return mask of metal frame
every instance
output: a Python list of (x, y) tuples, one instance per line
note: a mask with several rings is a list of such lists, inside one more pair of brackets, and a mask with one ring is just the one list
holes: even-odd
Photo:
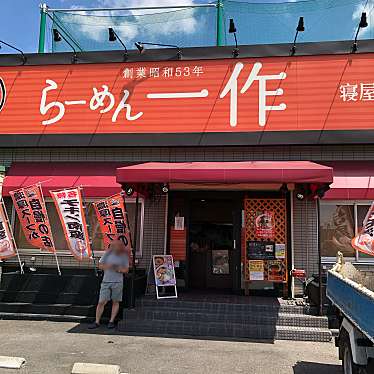
[(171, 9), (179, 9), (198, 8), (213, 7), (217, 7), (217, 4), (213, 3), (205, 3), (207, 4), (185, 5), (163, 6), (136, 7), (129, 7), (107, 8), (79, 8), (75, 9), (65, 8), (48, 8), (47, 6), (47, 11), (52, 12), (81, 12), (86, 11), (84, 12), (91, 11), (119, 11), (142, 10), (148, 10)]
[(53, 13), (54, 12), (85, 12), (108, 11), (130, 11), (139, 10), (182, 9), (207, 8), (217, 8), (216, 23), (216, 46), (224, 46), (224, 34), (225, 36), (223, 21), (223, 4), (221, 0), (217, 0), (217, 3), (212, 3), (188, 5), (160, 6), (136, 7), (103, 8), (79, 8), (75, 9), (65, 8), (49, 8), (46, 3), (40, 4), (40, 21), (39, 34), (38, 53), (44, 53), (45, 49), (45, 39), (47, 20), (47, 14), (49, 17), (49, 12)]

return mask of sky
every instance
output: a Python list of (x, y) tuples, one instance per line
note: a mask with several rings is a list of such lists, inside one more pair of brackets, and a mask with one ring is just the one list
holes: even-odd
[[(27, 52), (37, 52), (39, 25), (39, 5), (42, 0), (0, 0), (0, 39), (8, 42)], [(314, 20), (314, 34), (319, 35), (316, 30), (320, 30), (321, 41), (325, 37), (329, 40), (337, 40), (338, 31), (342, 31), (344, 35), (354, 34), (354, 26), (358, 21), (364, 4), (368, 3), (365, 10), (369, 10), (369, 27), (363, 31), (362, 36), (374, 38), (374, 0), (362, 0), (361, 4), (354, 0), (357, 4), (350, 8), (338, 9), (340, 19), (337, 19), (335, 23), (328, 17)], [(190, 4), (211, 2), (211, 0), (45, 0), (50, 8), (94, 7), (107, 6), (129, 6)], [(279, 16), (274, 23), (271, 21), (273, 29), (268, 27), (263, 30), (258, 30), (258, 26), (254, 27), (252, 23), (244, 23), (240, 25), (239, 40), (246, 44), (258, 41), (266, 43), (266, 33), (274, 33), (273, 30), (279, 30), (279, 41), (287, 40), (294, 31), (294, 27), (299, 15), (297, 14)], [(199, 23), (194, 19), (181, 21), (184, 29), (191, 35), (196, 32), (202, 34), (206, 31), (199, 29)], [(158, 31), (160, 35), (147, 35), (148, 38), (158, 39), (163, 41), (166, 34), (170, 37), (171, 31), (166, 25), (158, 25)], [(134, 39), (141, 36), (143, 29), (125, 28), (119, 24), (120, 31), (132, 36)], [(253, 3), (276, 2), (282, 2), (286, 0), (248, 0)], [(83, 32), (87, 38), (92, 34), (92, 28), (88, 30), (79, 28), (79, 32)], [(261, 15), (257, 19), (263, 18), (263, 23), (269, 22), (265, 15)], [(0, 53), (9, 53), (8, 48), (2, 47)], [(322, 34), (327, 28), (331, 34), (327, 36)], [(281, 36), (282, 28), (287, 29), (287, 33)], [(205, 27), (214, 28), (214, 24)], [(301, 38), (310, 34), (304, 33)], [(348, 0), (335, 0), (344, 2)], [(183, 34), (179, 40), (183, 40)], [(240, 17), (239, 13), (235, 16)]]

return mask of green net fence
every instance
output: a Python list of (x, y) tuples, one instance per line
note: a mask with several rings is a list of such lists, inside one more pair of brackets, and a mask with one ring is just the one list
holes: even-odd
[[(54, 42), (51, 36), (53, 27), (57, 29), (79, 50), (86, 51), (122, 49), (118, 42), (108, 42), (108, 28), (112, 26), (129, 49), (134, 49), (134, 42), (138, 41), (177, 45), (182, 47), (203, 46), (215, 46), (217, 41), (217, 6), (197, 7), (192, 6), (184, 9), (164, 9), (141, 11), (121, 11), (117, 10), (103, 11), (54, 11), (50, 13), (52, 20), (49, 24), (49, 46), (52, 51), (67, 51), (71, 49), (64, 41)], [(225, 45), (232, 45), (234, 41), (228, 30), (229, 19), (233, 18), (236, 25), (239, 44), (258, 44), (289, 43), (293, 41), (298, 18), (303, 15), (305, 22), (305, 32), (299, 34), (298, 42), (337, 40), (349, 40), (353, 39), (362, 11), (367, 12), (369, 26), (360, 31), (360, 39), (374, 38), (374, 0), (299, 0), (301, 1), (271, 3), (267, 2), (222, 1), (221, 13), (222, 37)]]

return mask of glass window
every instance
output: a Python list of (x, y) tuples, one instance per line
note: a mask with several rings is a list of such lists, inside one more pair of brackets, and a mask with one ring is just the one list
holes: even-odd
[(341, 251), (345, 257), (355, 257), (355, 250), (351, 245), (351, 241), (355, 234), (354, 205), (336, 204), (321, 204), (320, 216), (321, 253), (322, 257), (336, 257), (337, 252)]
[[(355, 233), (359, 233), (362, 228), (362, 225), (368, 211), (371, 205), (357, 205), (357, 232)], [(374, 257), (363, 253), (358, 251), (357, 250), (358, 256), (358, 258), (364, 260), (374, 260)]]
[[(64, 252), (69, 251), (64, 235), (62, 226), (56, 209), (52, 201), (46, 201), (46, 205), (54, 239), (57, 251), (60, 252)], [(92, 247), (95, 252), (103, 251), (103, 235), (100, 228), (93, 205), (88, 201), (87, 208), (87, 222), (89, 234), (92, 241)], [(26, 239), (17, 216), (14, 211), (15, 216), (14, 233), (15, 238), (18, 248), (23, 249), (37, 249), (30, 245)], [(143, 235), (143, 201), (140, 199), (138, 210), (139, 217), (138, 226), (137, 249), (137, 255), (141, 256), (142, 241)], [(134, 201), (126, 202), (126, 206), (128, 213), (130, 229), (133, 234), (134, 231), (135, 209), (136, 205)]]
[(371, 205), (371, 202), (354, 202), (350, 203), (346, 202), (330, 202), (322, 201), (321, 204), (320, 216), (321, 222), (321, 251), (322, 257), (329, 258), (335, 258), (338, 251), (341, 251), (345, 257), (351, 257), (364, 261), (374, 261), (374, 257), (367, 255), (355, 250), (351, 245), (351, 240), (361, 230), (363, 222)]

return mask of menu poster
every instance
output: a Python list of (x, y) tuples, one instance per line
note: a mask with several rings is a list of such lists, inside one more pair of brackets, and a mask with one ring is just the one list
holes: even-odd
[(285, 280), (285, 271), (286, 271), (284, 262), (280, 260), (270, 260), (268, 261), (267, 262), (267, 269), (268, 281), (273, 281), (280, 282)]
[(260, 281), (264, 280), (264, 261), (260, 260), (250, 260), (249, 263), (249, 280), (252, 281)]
[(278, 243), (276, 244), (275, 245), (275, 258), (278, 259), (285, 259), (286, 247), (284, 243)]
[(274, 217), (273, 212), (269, 211), (258, 211), (257, 213), (256, 211), (255, 226), (255, 230), (256, 238), (261, 239), (274, 239), (275, 235), (275, 228)]
[(184, 217), (182, 216), (176, 216), (175, 219), (174, 229), (179, 231), (183, 231), (184, 229)]
[(176, 286), (176, 279), (172, 255), (154, 255), (153, 258), (154, 271), (155, 281), (156, 286), (160, 287), (161, 286)]
[(250, 260), (259, 260), (270, 259), (274, 259), (274, 242), (266, 241), (247, 241), (247, 258)]

